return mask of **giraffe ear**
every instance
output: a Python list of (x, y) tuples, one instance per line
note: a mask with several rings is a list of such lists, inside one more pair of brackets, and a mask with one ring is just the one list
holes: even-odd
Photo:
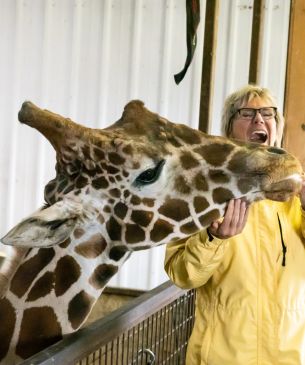
[(24, 219), (11, 230), (0, 240), (4, 244), (13, 246), (36, 247), (50, 247), (64, 242), (70, 235), (74, 229), (76, 224), (76, 218), (67, 216), (67, 211), (62, 203), (61, 204), (57, 203), (46, 209), (41, 208), (26, 218)]

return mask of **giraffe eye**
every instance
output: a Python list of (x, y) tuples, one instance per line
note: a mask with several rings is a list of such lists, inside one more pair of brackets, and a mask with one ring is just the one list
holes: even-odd
[(165, 162), (165, 160), (161, 160), (156, 166), (155, 168), (151, 168), (143, 172), (136, 178), (135, 183), (138, 184), (143, 185), (147, 185), (153, 183), (158, 179), (160, 175)]

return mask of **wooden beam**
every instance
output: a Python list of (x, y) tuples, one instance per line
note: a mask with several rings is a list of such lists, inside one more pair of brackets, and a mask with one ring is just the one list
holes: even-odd
[(199, 122), (199, 130), (205, 133), (210, 133), (211, 128), (214, 84), (214, 79), (216, 55), (218, 21), (219, 7), (219, 0), (206, 0), (205, 26), (204, 37), (203, 60), (202, 66), (201, 87)]
[(259, 84), (260, 71), (261, 67), (261, 56), (262, 42), (263, 26), (264, 10), (265, 0), (254, 0), (253, 9), (252, 33), (251, 38), (250, 66), (249, 67), (249, 83), (255, 84)]
[(291, 0), (291, 6), (288, 48), (287, 69), (286, 76), (285, 99), (284, 114), (286, 122), (283, 143), (283, 147), (293, 154), (298, 157), (305, 170), (305, 48), (304, 44), (305, 40), (305, 4), (304, 0)]

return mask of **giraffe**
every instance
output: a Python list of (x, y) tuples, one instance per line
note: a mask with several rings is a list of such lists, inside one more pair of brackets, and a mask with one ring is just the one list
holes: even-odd
[(208, 135), (183, 125), (175, 124), (146, 109), (143, 102), (135, 99), (126, 105), (121, 118), (111, 126), (102, 130), (87, 128), (49, 111), (40, 109), (30, 102), (24, 102), (18, 116), (20, 122), (36, 129), (48, 139), (56, 151), (56, 177), (45, 186), (45, 205), (16, 225), (1, 241), (5, 244), (14, 246), (14, 255), (5, 262), (0, 274), (0, 364), (16, 364), (60, 340), (65, 335), (75, 331), (83, 324), (106, 284), (130, 256), (133, 251), (142, 250), (187, 237), (201, 230), (223, 215), (230, 199), (240, 198), (248, 204), (264, 199), (285, 201), (300, 191), (302, 169), (297, 159), (282, 149)]

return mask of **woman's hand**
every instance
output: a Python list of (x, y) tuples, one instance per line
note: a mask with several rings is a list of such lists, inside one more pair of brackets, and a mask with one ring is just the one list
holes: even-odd
[[(240, 198), (236, 200), (232, 200), (229, 202), (227, 210), (225, 214), (222, 222), (216, 221), (212, 222), (212, 223), (208, 228), (209, 232), (216, 237), (222, 239), (227, 239), (236, 235), (240, 234), (243, 230), (246, 224), (248, 218), (249, 212), (249, 208), (250, 207), (246, 208), (246, 202), (241, 202)], [(305, 189), (303, 184), (304, 194), (304, 200), (305, 198)]]
[(302, 183), (302, 189), (299, 196), (300, 196), (301, 205), (303, 210), (305, 210), (305, 177), (303, 174), (302, 178), (303, 182)]

